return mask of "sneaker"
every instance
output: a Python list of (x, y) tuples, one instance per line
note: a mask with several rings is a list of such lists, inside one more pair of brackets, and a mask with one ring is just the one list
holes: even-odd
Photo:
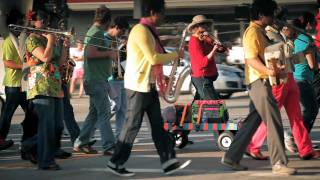
[(123, 168), (112, 167), (112, 166), (108, 164), (107, 166), (107, 170), (118, 176), (125, 177), (130, 177), (135, 175), (135, 173), (133, 172), (128, 171), (128, 170), (123, 167)]
[(272, 173), (278, 175), (282, 175), (286, 176), (293, 175), (297, 172), (296, 171), (294, 168), (290, 168), (283, 164), (279, 162), (277, 163), (276, 164), (272, 166)]
[(183, 169), (188, 166), (191, 162), (191, 160), (187, 160), (187, 161), (181, 164), (182, 163), (178, 162), (174, 163), (163, 170), (166, 175), (169, 175), (174, 173), (178, 171), (179, 170)]
[(106, 156), (112, 156), (114, 151), (114, 148), (111, 148), (107, 150), (104, 150), (103, 155)]
[(97, 154), (98, 152), (99, 151), (95, 150), (90, 146), (84, 146), (82, 147), (74, 147), (73, 150), (75, 153), (79, 153), (92, 154)]
[(4, 150), (10, 148), (12, 145), (13, 147), (14, 141), (10, 140), (6, 140), (0, 139), (0, 150)]
[(232, 169), (232, 170), (239, 171), (244, 171), (248, 170), (248, 167), (241, 165), (240, 164), (227, 159), (224, 157), (221, 159), (221, 163), (226, 166)]
[(294, 141), (294, 139), (291, 133), (287, 132), (284, 132), (284, 142), (286, 150), (290, 151), (288, 152), (294, 153), (298, 152), (297, 147)]

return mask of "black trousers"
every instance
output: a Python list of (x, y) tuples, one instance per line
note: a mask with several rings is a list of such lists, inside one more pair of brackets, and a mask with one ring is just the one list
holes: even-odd
[(164, 130), (163, 125), (164, 125), (160, 110), (160, 104), (158, 94), (155, 88), (152, 88), (150, 92), (144, 93), (130, 90), (126, 90), (128, 103), (128, 107), (126, 115), (126, 121), (118, 139), (113, 156), (110, 160), (114, 165), (120, 166), (124, 164), (128, 159), (130, 155), (132, 148), (134, 140), (138, 133), (142, 123), (144, 113), (146, 112), (148, 116), (150, 123), (152, 133), (152, 137), (156, 148), (159, 155), (162, 165), (166, 164), (169, 160), (173, 160), (176, 156), (174, 148), (174, 141), (172, 136), (168, 132)]
[(38, 119), (34, 112), (33, 113), (32, 105), (31, 101), (27, 101), (26, 98), (26, 92), (21, 92), (21, 87), (9, 87), (5, 87), (6, 100), (2, 109), (0, 120), (0, 138), (6, 139), (7, 135), (8, 135), (13, 115), (19, 105), (21, 106), (25, 113), (25, 117), (22, 123), (23, 131), (22, 141), (30, 137), (33, 137), (37, 132), (38, 123)]

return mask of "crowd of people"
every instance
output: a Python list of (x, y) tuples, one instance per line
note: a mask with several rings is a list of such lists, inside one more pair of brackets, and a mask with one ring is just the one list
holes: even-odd
[[(165, 79), (161, 66), (169, 61), (177, 61), (185, 55), (183, 46), (176, 52), (166, 53), (156, 28), (163, 22), (165, 11), (165, 0), (142, 0), (141, 7), (142, 16), (138, 24), (132, 27), (126, 42), (126, 58), (120, 54), (119, 39), (129, 28), (128, 20), (121, 16), (112, 18), (112, 12), (104, 5), (96, 9), (93, 23), (86, 34), (84, 40), (76, 39), (76, 48), (70, 48), (70, 38), (66, 36), (59, 37), (54, 33), (48, 33), (42, 30), (50, 26), (48, 14), (42, 11), (29, 12), (25, 23), (34, 28), (31, 32), (10, 31), (3, 44), (3, 61), (5, 68), (4, 82), (6, 101), (2, 109), (0, 120), (0, 151), (12, 146), (14, 142), (7, 139), (13, 114), (20, 104), (25, 113), (25, 118), (22, 123), (23, 135), (21, 142), (21, 158), (38, 165), (39, 170), (57, 170), (61, 169), (54, 159), (59, 158), (69, 158), (72, 154), (61, 149), (61, 139), (65, 123), (75, 153), (98, 154), (97, 150), (92, 147), (96, 141), (91, 139), (96, 127), (100, 129), (103, 155), (111, 157), (107, 163), (107, 169), (114, 174), (127, 177), (136, 174), (123, 167), (130, 156), (135, 139), (141, 127), (144, 114), (148, 116), (152, 138), (158, 153), (163, 172), (168, 175), (189, 165), (191, 160), (180, 162), (176, 156), (174, 139), (163, 127), (164, 121), (162, 117), (159, 98), (165, 90)], [(241, 171), (249, 169), (240, 163), (244, 153), (257, 160), (270, 160), (273, 174), (292, 175), (296, 173), (296, 169), (287, 166), (288, 160), (285, 149), (298, 153), (302, 160), (316, 159), (320, 158), (320, 151), (314, 149), (310, 136), (319, 108), (315, 91), (312, 83), (318, 70), (313, 39), (308, 33), (315, 27), (315, 17), (309, 12), (303, 13), (299, 18), (283, 23), (276, 23), (278, 4), (273, 0), (254, 0), (250, 7), (251, 21), (243, 36), (243, 42), (245, 58), (245, 80), (248, 87), (250, 102), (250, 112), (243, 122), (229, 149), (222, 158), (221, 163), (234, 170)], [(190, 34), (189, 48), (191, 67), (191, 80), (196, 89), (194, 100), (217, 100), (219, 97), (212, 83), (219, 77), (215, 60), (215, 54), (224, 52), (222, 44), (214, 43), (206, 38), (214, 22), (203, 15), (195, 15), (186, 28)], [(89, 111), (81, 128), (77, 124), (70, 99), (78, 80), (80, 84), (79, 97), (83, 97), (84, 91), (89, 97)], [(278, 43), (285, 48), (284, 65), (271, 69), (267, 64), (265, 52), (269, 45)], [(7, 24), (23, 25), (24, 15), (13, 9), (7, 17)], [(284, 132), (280, 110), (282, 106), (286, 109), (289, 119), (292, 132)], [(115, 112), (116, 129), (114, 134), (110, 123), (112, 116), (110, 98), (116, 103)], [(70, 81), (65, 80), (69, 60), (73, 60), (75, 64)], [(269, 157), (263, 155), (260, 150), (267, 136), (268, 141)], [(283, 83), (275, 85), (270, 84), (269, 77), (284, 79)], [(266, 30), (268, 26), (279, 28), (278, 32)], [(295, 141), (287, 142), (284, 135)], [(126, 68), (120, 65), (126, 59)], [(26, 79), (27, 85), (22, 84)]]

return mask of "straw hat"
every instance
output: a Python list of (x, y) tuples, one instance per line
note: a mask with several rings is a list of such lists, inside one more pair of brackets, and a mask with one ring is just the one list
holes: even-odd
[(190, 33), (192, 29), (195, 25), (199, 24), (204, 23), (206, 23), (211, 24), (212, 22), (212, 20), (211, 19), (207, 19), (204, 15), (197, 15), (193, 17), (192, 21), (188, 26), (187, 28)]

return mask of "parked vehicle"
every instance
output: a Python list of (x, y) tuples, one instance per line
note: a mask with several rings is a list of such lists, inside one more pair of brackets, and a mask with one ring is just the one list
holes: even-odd
[[(216, 90), (219, 94), (221, 98), (230, 98), (233, 93), (238, 92), (245, 91), (246, 89), (245, 85), (244, 84), (244, 74), (243, 70), (240, 69), (235, 67), (223, 65), (221, 64), (217, 64), (217, 67), (219, 75), (218, 79), (214, 82), (214, 86)], [(185, 51), (184, 59), (181, 60), (177, 70), (176, 77), (178, 77), (180, 73), (185, 71), (185, 67), (186, 68), (190, 67), (189, 52)], [(185, 79), (183, 83), (181, 88), (181, 92), (187, 93), (191, 93), (195, 94), (195, 89), (192, 84), (191, 81), (191, 77), (189, 74)], [(169, 76), (172, 66), (171, 62), (163, 66), (164, 71), (164, 75)], [(166, 51), (171, 52), (175, 50), (177, 48), (171, 47), (165, 47)]]
[(244, 56), (244, 50), (242, 46), (233, 46), (231, 50), (230, 48), (227, 58), (226, 56), (226, 63), (229, 65), (235, 65), (243, 69), (245, 63)]

